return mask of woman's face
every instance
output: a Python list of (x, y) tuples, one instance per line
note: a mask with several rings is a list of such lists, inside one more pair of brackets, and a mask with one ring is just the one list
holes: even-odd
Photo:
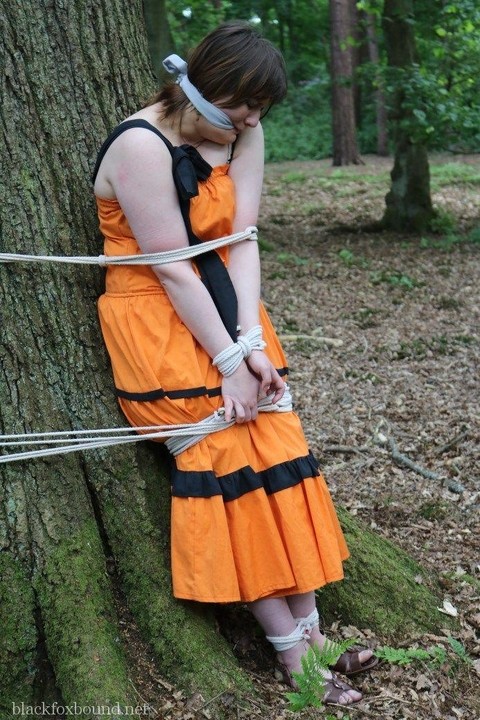
[(210, 124), (205, 118), (201, 117), (202, 125), (202, 133), (206, 139), (219, 144), (229, 144), (233, 143), (241, 132), (249, 127), (255, 127), (268, 109), (269, 105), (269, 100), (262, 102), (256, 101), (248, 101), (237, 107), (231, 108), (225, 107), (224, 103), (229, 99), (223, 99), (214, 103), (217, 106), (229, 117), (234, 127), (232, 130), (222, 130)]

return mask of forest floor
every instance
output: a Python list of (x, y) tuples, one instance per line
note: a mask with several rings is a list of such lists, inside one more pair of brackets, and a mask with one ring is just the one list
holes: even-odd
[[(447, 612), (457, 612), (460, 622), (454, 649), (441, 625), (444, 616), (438, 608), (438, 634), (403, 638), (401, 648), (431, 648), (433, 658), (404, 665), (385, 663), (368, 676), (359, 676), (365, 700), (349, 708), (309, 709), (297, 715), (289, 710), (284, 687), (272, 678), (273, 654), (246, 647), (243, 660), (258, 690), (258, 697), (224, 713), (229, 717), (275, 720), (297, 717), (474, 720), (480, 718), (480, 470), (478, 463), (480, 407), (480, 180), (479, 157), (432, 157), (432, 191), (434, 203), (441, 211), (438, 234), (415, 237), (367, 229), (382, 216), (392, 160), (366, 156), (364, 166), (333, 169), (328, 161), (275, 164), (267, 166), (260, 222), (264, 298), (288, 355), (292, 393), (313, 452), (320, 460), (334, 499), (384, 537), (392, 541), (440, 576)], [(167, 691), (157, 717), (190, 719), (215, 716), (214, 704), (195, 706), (181, 694)], [(353, 634), (374, 647), (390, 644), (367, 628), (350, 628), (346, 617), (326, 629), (337, 638)], [(418, 466), (410, 470), (391, 452), (395, 448)]]

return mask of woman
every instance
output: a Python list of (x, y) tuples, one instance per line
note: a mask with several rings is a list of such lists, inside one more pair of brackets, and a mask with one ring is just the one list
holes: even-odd
[[(259, 249), (254, 241), (246, 241), (200, 259), (155, 266), (108, 267), (105, 293), (99, 300), (99, 314), (122, 410), (133, 427), (198, 422), (224, 406), (226, 422), (235, 419), (235, 425), (209, 436), (177, 455), (172, 476), (172, 572), (175, 597), (205, 602), (246, 602), (277, 650), (287, 681), (301, 668), (301, 658), (311, 644), (325, 642), (319, 630), (313, 590), (343, 577), (342, 562), (349, 555), (325, 484), (305, 441), (298, 419), (292, 411), (258, 413), (257, 402), (268, 395), (275, 405), (285, 392), (286, 360), (260, 299)], [(256, 224), (263, 178), (263, 139), (260, 117), (287, 93), (284, 63), (278, 51), (246, 23), (229, 23), (210, 33), (192, 53), (188, 67), (177, 55), (168, 57), (164, 66), (178, 75), (177, 83), (166, 84), (150, 104), (118, 126), (101, 149), (96, 169), (95, 190), (106, 255), (119, 255), (161, 252), (235, 233)], [(347, 704), (361, 700), (361, 694), (329, 674), (325, 701)], [(352, 674), (370, 668), (374, 661), (369, 650), (342, 655), (336, 669)]]

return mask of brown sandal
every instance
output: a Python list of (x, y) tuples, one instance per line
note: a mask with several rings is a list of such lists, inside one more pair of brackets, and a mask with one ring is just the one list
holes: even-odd
[(368, 648), (356, 647), (355, 645), (354, 647), (347, 649), (338, 659), (335, 665), (331, 666), (331, 670), (342, 674), (348, 677), (352, 677), (363, 672), (373, 669), (378, 663), (378, 658), (373, 656), (363, 663), (360, 662), (359, 655), (361, 651)]
[(362, 701), (362, 696), (356, 700), (351, 699), (348, 703), (343, 703), (339, 702), (341, 697), (344, 693), (356, 689), (347, 683), (342, 681), (334, 674), (332, 674), (332, 678), (325, 678), (325, 691), (322, 699), (323, 705), (339, 705), (346, 706)]
[[(346, 706), (358, 702), (363, 699), (362, 696), (356, 700), (351, 699), (350, 702), (343, 703), (339, 702), (342, 695), (346, 692), (353, 690), (359, 691), (347, 683), (341, 680), (333, 672), (331, 678), (325, 678), (325, 689), (322, 699), (323, 705), (339, 705)], [(295, 690), (298, 690), (298, 686), (289, 669), (282, 663), (278, 662), (275, 671), (275, 675), (276, 679), (288, 685)]]

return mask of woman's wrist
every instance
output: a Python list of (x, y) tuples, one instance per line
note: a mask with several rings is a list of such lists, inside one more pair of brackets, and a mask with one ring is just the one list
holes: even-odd
[(262, 350), (266, 347), (266, 343), (262, 340), (262, 328), (259, 324), (248, 330), (245, 334), (238, 336), (237, 342), (230, 345), (213, 358), (212, 364), (217, 367), (221, 374), (226, 377), (230, 376), (236, 371), (243, 361), (248, 359), (253, 351), (258, 350)]

